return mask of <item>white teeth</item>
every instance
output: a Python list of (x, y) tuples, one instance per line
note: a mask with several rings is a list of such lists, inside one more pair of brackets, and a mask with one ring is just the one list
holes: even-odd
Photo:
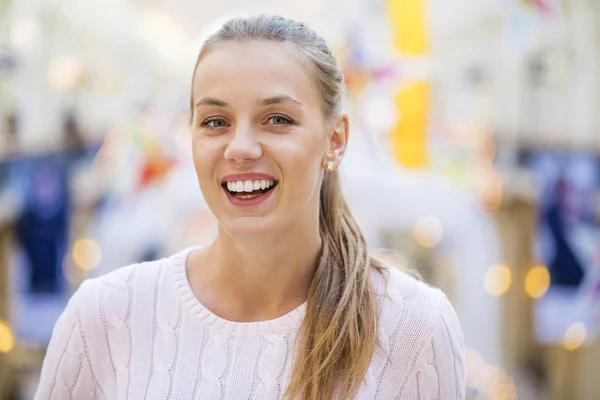
[(243, 181), (231, 181), (226, 183), (227, 189), (232, 192), (250, 192), (263, 189), (261, 190), (267, 189), (273, 186), (275, 182), (274, 180), (249, 180)]

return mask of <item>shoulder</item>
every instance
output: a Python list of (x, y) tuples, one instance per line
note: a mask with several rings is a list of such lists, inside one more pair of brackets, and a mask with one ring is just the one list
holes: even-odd
[(66, 311), (75, 312), (84, 331), (89, 332), (100, 332), (109, 324), (113, 325), (123, 322), (128, 314), (131, 314), (132, 308), (143, 308), (154, 302), (160, 291), (161, 301), (168, 302), (169, 298), (176, 295), (174, 270), (179, 266), (184, 265), (188, 249), (174, 255), (154, 261), (135, 264), (119, 268), (107, 274), (87, 280), (80, 286), (70, 300)]
[(431, 330), (442, 315), (452, 308), (445, 294), (441, 291), (397, 268), (389, 267), (380, 272), (373, 270), (372, 277), (373, 284), (379, 300), (380, 322), (383, 326), (395, 325), (403, 323), (407, 323), (415, 329)]
[(459, 393), (464, 376), (464, 348), (462, 332), (458, 318), (449, 300), (442, 291), (419, 280), (396, 268), (388, 268), (381, 273), (373, 271), (373, 282), (378, 298), (380, 318), (378, 338), (384, 358), (392, 365), (387, 379), (394, 382), (395, 389), (391, 388), (390, 397), (398, 390), (413, 387), (413, 380), (420, 379), (424, 382), (426, 377), (433, 376), (432, 381), (442, 374), (444, 379), (427, 387), (448, 387), (454, 399), (454, 393)]

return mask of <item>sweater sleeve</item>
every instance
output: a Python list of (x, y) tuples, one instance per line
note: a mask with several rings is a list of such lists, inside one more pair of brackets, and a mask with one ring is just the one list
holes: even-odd
[(79, 316), (80, 307), (84, 305), (86, 292), (90, 289), (86, 281), (72, 297), (56, 324), (45, 357), (42, 368), (40, 380), (34, 399), (39, 400), (88, 399), (95, 399), (95, 389), (94, 378), (84, 340), (84, 336)]
[(435, 400), (461, 400), (465, 399), (466, 381), (466, 368), (463, 338), (458, 318), (449, 301), (443, 296), (440, 311), (431, 336), (426, 342), (419, 355), (406, 383), (398, 395), (396, 399)]

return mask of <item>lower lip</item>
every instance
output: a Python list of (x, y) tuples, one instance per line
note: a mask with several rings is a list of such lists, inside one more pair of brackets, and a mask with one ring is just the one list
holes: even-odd
[(269, 198), (276, 188), (275, 186), (274, 188), (262, 194), (257, 196), (250, 199), (242, 199), (235, 196), (231, 194), (228, 190), (224, 189), (226, 196), (231, 204), (238, 206), (244, 206), (246, 207), (251, 206), (255, 206), (265, 201)]

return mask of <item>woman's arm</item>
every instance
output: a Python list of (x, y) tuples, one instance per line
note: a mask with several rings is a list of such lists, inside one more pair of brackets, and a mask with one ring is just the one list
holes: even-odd
[(34, 400), (95, 399), (95, 382), (89, 359), (79, 317), (80, 307), (85, 307), (84, 300), (88, 284), (84, 283), (73, 296), (56, 324), (43, 364), (40, 381)]

